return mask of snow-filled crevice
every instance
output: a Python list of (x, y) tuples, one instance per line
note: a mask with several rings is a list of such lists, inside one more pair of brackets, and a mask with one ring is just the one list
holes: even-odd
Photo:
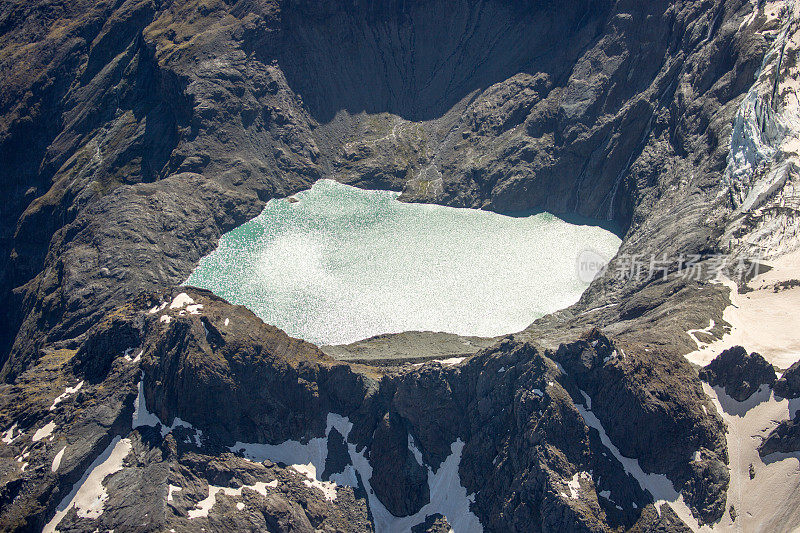
[(644, 472), (639, 463), (638, 459), (623, 456), (616, 445), (612, 442), (600, 421), (591, 409), (591, 402), (585, 392), (580, 391), (586, 400), (586, 406), (578, 404), (575, 405), (587, 425), (597, 430), (602, 443), (622, 465), (625, 472), (634, 477), (642, 489), (648, 492), (653, 498), (656, 510), (660, 512), (661, 505), (665, 503), (669, 504), (679, 517), (694, 530), (699, 529), (699, 524), (684, 501), (682, 495), (676, 491), (671, 481), (664, 475)]
[(157, 415), (148, 411), (144, 394), (143, 385), (144, 376), (142, 372), (142, 378), (138, 384), (138, 393), (134, 405), (134, 412), (132, 416), (132, 429), (146, 426), (153, 427), (160, 427), (161, 436), (164, 437), (178, 427), (182, 427), (194, 432), (193, 438), (187, 438), (187, 443), (192, 442), (198, 447), (202, 447), (202, 430), (195, 428), (188, 422), (184, 421), (178, 417), (175, 417), (171, 426), (164, 424)]
[[(346, 441), (353, 426), (349, 419), (334, 413), (328, 413), (325, 436), (311, 439), (306, 443), (290, 440), (276, 445), (236, 442), (230, 449), (253, 461), (262, 462), (267, 460), (288, 465), (309, 477), (309, 486), (316, 486), (327, 496), (331, 486), (358, 486), (360, 480), (366, 493), (376, 532), (381, 533), (407, 532), (414, 526), (423, 522), (428, 515), (439, 513), (446, 517), (453, 530), (462, 533), (481, 532), (483, 529), (477, 516), (469, 509), (475, 495), (468, 495), (458, 473), (464, 442), (458, 439), (451, 444), (451, 453), (435, 472), (428, 466), (428, 482), (430, 493), (430, 501), (414, 515), (403, 517), (393, 516), (378, 498), (371, 486), (372, 468), (364, 450), (356, 451), (356, 445)], [(341, 434), (347, 444), (350, 462), (341, 473), (333, 474), (327, 482), (319, 477), (324, 470), (328, 451), (328, 437), (333, 427)], [(418, 462), (423, 465), (422, 456), (413, 439), (409, 437), (408, 446)]]

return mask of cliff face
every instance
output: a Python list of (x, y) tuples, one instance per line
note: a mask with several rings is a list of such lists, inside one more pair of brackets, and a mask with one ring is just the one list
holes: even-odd
[[(727, 452), (722, 427), (682, 354), (694, 346), (685, 332), (719, 317), (727, 300), (718, 286), (674, 276), (640, 282), (615, 279), (612, 266), (575, 307), (544, 319), (456, 367), (433, 364), (386, 373), (338, 362), (204, 292), (190, 291), (204, 311), (159, 307), (224, 232), (257, 215), (267, 199), (293, 194), (325, 176), (362, 187), (396, 189), (405, 200), (506, 211), (543, 210), (615, 222), (625, 235), (621, 254), (706, 254), (720, 251), (760, 223), (745, 225), (751, 191), (775, 192), (773, 180), (739, 181), (729, 159), (748, 150), (730, 139), (747, 124), (754, 78), (762, 101), (769, 71), (791, 77), (794, 60), (772, 66), (775, 33), (787, 28), (787, 16), (747, 1), (651, 2), (446, 1), (330, 2), (235, 0), (72, 2), (14, 0), (0, 6), (0, 191), (4, 199), (0, 224), (0, 289), (4, 297), (0, 350), (3, 365), (0, 421), (9, 441), (2, 449), (0, 504), (4, 530), (37, 529), (52, 520), (59, 504), (95, 460), (123, 460), (107, 486), (134, 488), (107, 492), (107, 511), (97, 516), (67, 509), (62, 528), (130, 525), (148, 508), (145, 529), (184, 528), (299, 530), (371, 529), (401, 515), (444, 528), (435, 488), (454, 463), (467, 510), (488, 530), (678, 530), (682, 519), (713, 523), (725, 510)], [(255, 464), (233, 454), (235, 442), (277, 446), (291, 439), (305, 446), (324, 438), (328, 448), (315, 479), (276, 464), (279, 453)], [(664, 477), (657, 498), (686, 505), (680, 519), (643, 487), (645, 472)], [(32, 439), (51, 421), (58, 440)], [(330, 479), (338, 483), (336, 500), (327, 492)], [(779, 124), (761, 111), (757, 123)], [(52, 399), (84, 383), (58, 404)]]

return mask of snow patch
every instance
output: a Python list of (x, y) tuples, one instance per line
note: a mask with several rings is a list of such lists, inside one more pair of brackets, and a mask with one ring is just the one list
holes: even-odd
[(135, 348), (131, 347), (127, 349), (126, 349), (123, 355), (126, 360), (127, 361), (131, 363), (135, 363), (140, 361), (143, 354), (143, 350), (140, 350), (135, 357), (131, 357), (130, 354), (134, 349)]
[(613, 350), (611, 354), (607, 356), (603, 359), (603, 363), (605, 364), (612, 360), (617, 358), (618, 357), (618, 353), (616, 349), (614, 350)]
[[(695, 531), (699, 525), (681, 496), (674, 488), (673, 484), (665, 475), (649, 473), (645, 473), (640, 466), (637, 459), (624, 457), (616, 446), (612, 443), (601, 422), (591, 410), (590, 404), (585, 407), (576, 403), (577, 408), (587, 425), (594, 428), (599, 432), (601, 441), (605, 447), (609, 449), (614, 456), (622, 465), (626, 473), (632, 475), (637, 481), (641, 487), (652, 495), (656, 509), (663, 503), (669, 504), (682, 520)], [(584, 398), (588, 400), (588, 396), (585, 392), (580, 391)]]
[(203, 304), (196, 304), (192, 305), (188, 305), (185, 310), (190, 314), (195, 315), (199, 315), (201, 310), (204, 308)]
[(170, 316), (165, 314), (161, 316), (159, 321), (163, 323), (169, 324), (171, 321), (172, 320)]
[(187, 305), (196, 303), (187, 293), (179, 293), (173, 300), (170, 304), (169, 309), (179, 309)]
[(80, 381), (77, 385), (73, 387), (69, 387), (65, 388), (65, 392), (60, 395), (54, 399), (53, 403), (48, 410), (53, 411), (56, 407), (56, 406), (72, 394), (74, 394), (80, 390), (84, 383), (84, 381)]
[(182, 487), (170, 484), (168, 486), (168, 491), (166, 500), (169, 501), (173, 501), (173, 495), (174, 493), (182, 490)]
[(18, 463), (21, 463), (21, 471), (23, 471), (24, 472), (29, 464), (29, 462), (25, 461), (30, 455), (30, 451), (26, 451), (27, 447), (23, 449), (23, 453), (19, 456), (16, 459)]
[(461, 533), (482, 532), (483, 529), (477, 517), (470, 510), (469, 506), (474, 499), (474, 495), (468, 495), (461, 482), (458, 472), (464, 442), (458, 439), (451, 444), (451, 452), (435, 473), (428, 466), (428, 482), (430, 493), (430, 502), (414, 515), (405, 517), (394, 517), (382, 504), (375, 495), (369, 483), (372, 473), (372, 467), (362, 453), (355, 453), (355, 445), (348, 443), (351, 457), (365, 485), (371, 511), (374, 518), (376, 533), (394, 533), (407, 532), (414, 526), (423, 522), (427, 515), (440, 513), (446, 517), (453, 531)]
[(56, 472), (59, 468), (66, 448), (66, 446), (63, 446), (61, 450), (56, 454), (54, 458), (51, 466), (51, 470), (52, 472)]
[(138, 393), (134, 403), (134, 412), (132, 416), (132, 429), (144, 426), (152, 427), (161, 426), (160, 431), (162, 438), (178, 427), (184, 427), (194, 431), (194, 442), (197, 447), (202, 447), (202, 430), (194, 428), (192, 424), (183, 420), (178, 417), (175, 417), (171, 426), (166, 426), (157, 415), (148, 411), (143, 390), (143, 378), (138, 384)]
[(108, 476), (122, 469), (123, 461), (131, 449), (131, 441), (116, 436), (102, 454), (95, 459), (78, 482), (73, 487), (72, 491), (66, 495), (57, 507), (55, 515), (44, 527), (43, 533), (52, 533), (56, 531), (59, 523), (73, 507), (77, 509), (77, 515), (82, 518), (96, 519), (102, 514), (105, 501), (109, 498), (102, 481)]
[(455, 365), (459, 364), (467, 358), (465, 357), (451, 357), (453, 358), (439, 359), (435, 359), (432, 361), (445, 365)]
[(690, 336), (697, 346), (698, 349), (700, 349), (707, 344), (698, 339), (696, 335), (699, 333), (711, 334), (711, 330), (715, 327), (715, 322), (712, 318), (708, 327), (707, 328), (686, 330), (686, 333)]
[(800, 250), (768, 263), (772, 269), (753, 278), (748, 284), (754, 290), (740, 293), (736, 282), (723, 277), (720, 282), (730, 290), (730, 304), (723, 310), (723, 319), (732, 328), (720, 338), (703, 347), (685, 355), (687, 360), (700, 366), (705, 366), (724, 350), (736, 345), (745, 346), (749, 352), (756, 351), (770, 363), (780, 368), (787, 368), (800, 359), (800, 330), (797, 326), (796, 310), (800, 304), (800, 288), (775, 292), (773, 288), (776, 283), (800, 278)]
[[(311, 438), (307, 444), (289, 440), (277, 445), (236, 442), (230, 449), (234, 452), (239, 452), (252, 461), (262, 462), (266, 460), (290, 465), (298, 471), (297, 465), (313, 465), (314, 471), (309, 468), (303, 473), (314, 476), (323, 471), (327, 457), (327, 436), (334, 427), (344, 437), (352, 464), (346, 466), (344, 472), (331, 476), (331, 484), (355, 487), (358, 483), (357, 473), (363, 483), (377, 533), (407, 532), (415, 525), (424, 522), (426, 515), (440, 513), (446, 517), (453, 530), (462, 533), (483, 532), (482, 527), (477, 517), (469, 509), (470, 503), (474, 501), (474, 495), (467, 495), (466, 489), (462, 486), (458, 471), (464, 443), (459, 438), (451, 444), (451, 452), (435, 473), (428, 466), (428, 482), (431, 501), (413, 516), (395, 517), (385, 507), (376, 496), (370, 484), (373, 469), (365, 455), (365, 449), (357, 453), (356, 445), (346, 441), (353, 426), (349, 419), (334, 413), (328, 413), (325, 437)], [(422, 465), (422, 455), (411, 438), (408, 445), (417, 460)]]
[(570, 491), (569, 497), (572, 499), (578, 499), (580, 492), (581, 488), (580, 479), (582, 478), (586, 480), (590, 480), (590, 475), (586, 472), (576, 472), (569, 482), (568, 480), (567, 484)]
[(18, 435), (14, 436), (14, 433), (17, 429), (18, 425), (15, 421), (8, 430), (4, 432), (3, 436), (0, 440), (6, 444), (10, 444), (17, 438), (23, 434), (20, 430)]
[(160, 306), (158, 305), (155, 306), (149, 310), (149, 314), (155, 314), (162, 310), (166, 307), (167, 303), (168, 302), (163, 302)]
[(299, 473), (309, 478), (303, 481), (306, 486), (317, 488), (322, 491), (326, 499), (330, 501), (335, 500), (337, 496), (336, 489), (336, 483), (328, 481), (321, 481), (318, 479), (316, 467), (312, 463), (304, 464), (299, 464), (291, 465), (291, 467)]
[(32, 438), (32, 442), (37, 442), (47, 437), (51, 436), (55, 428), (57, 427), (54, 421), (50, 421), (44, 426), (35, 432)]
[(195, 508), (188, 511), (188, 517), (191, 519), (202, 517), (207, 517), (209, 512), (216, 502), (216, 496), (220, 493), (230, 496), (242, 496), (243, 489), (247, 488), (255, 491), (263, 496), (267, 496), (267, 487), (273, 488), (277, 486), (279, 481), (275, 480), (271, 482), (257, 482), (253, 485), (245, 485), (238, 488), (222, 487), (209, 484), (209, 496), (198, 502)]
[(423, 458), (421, 452), (418, 448), (411, 434), (408, 434), (408, 448), (412, 453), (415, 459), (420, 466), (424, 466)]
[[(789, 419), (800, 406), (800, 399), (789, 400), (777, 397), (769, 388), (760, 389), (744, 402), (738, 402), (726, 394), (723, 389), (702, 383), (704, 390), (723, 419), (728, 429), (726, 436), (729, 456), (730, 482), (727, 494), (728, 505), (733, 505), (737, 512), (736, 522), (732, 522), (728, 513), (724, 514), (720, 521), (715, 524), (713, 530), (706, 525), (699, 529), (703, 532), (724, 531), (785, 531), (794, 530), (788, 526), (800, 524), (800, 509), (797, 505), (797, 495), (800, 491), (800, 454), (772, 454), (762, 459), (758, 453), (758, 446), (780, 421)], [(750, 467), (752, 463), (756, 476), (750, 479)]]
[(230, 322), (230, 319), (228, 318), (226, 318), (224, 322), (224, 326), (228, 326)]
[(587, 409), (590, 410), (592, 409), (592, 402), (590, 397), (584, 391), (579, 389), (580, 392), (584, 399), (584, 403)]

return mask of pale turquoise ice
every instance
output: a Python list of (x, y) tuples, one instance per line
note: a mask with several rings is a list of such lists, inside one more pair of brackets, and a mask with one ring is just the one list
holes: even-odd
[(300, 202), (292, 203), (284, 199), (271, 200), (257, 218), (223, 235), (215, 252), (203, 258), (186, 283), (209, 289), (233, 303), (247, 306), (268, 324), (276, 325), (291, 335), (319, 344), (347, 343), (379, 334), (414, 330), (451, 332), (463, 335), (492, 336), (520, 331), (538, 317), (575, 303), (588, 284), (578, 278), (575, 262), (580, 252), (590, 248), (608, 261), (617, 251), (621, 239), (600, 227), (570, 224), (546, 213), (525, 217), (511, 217), (485, 211), (398, 202), (396, 192), (362, 190), (322, 179), (309, 190), (296, 195)]

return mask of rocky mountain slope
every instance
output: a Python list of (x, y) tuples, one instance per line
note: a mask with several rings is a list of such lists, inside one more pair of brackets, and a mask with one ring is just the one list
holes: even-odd
[[(727, 333), (728, 290), (713, 280), (718, 253), (745, 258), (760, 246), (786, 253), (795, 241), (797, 12), (791, 3), (737, 0), (686, 2), (404, 1), (126, 0), (102, 1), (9, 0), (0, 7), (0, 189), (5, 200), (0, 215), (0, 289), (4, 297), (0, 350), (4, 383), (0, 388), (0, 527), (4, 530), (115, 530), (428, 531), (680, 531), (731, 520), (732, 467), (726, 431), (727, 411), (683, 355)], [(541, 210), (611, 223), (625, 236), (619, 255), (577, 303), (481, 350), (463, 362), (375, 367), (339, 362), (203, 290), (176, 288), (224, 232), (256, 216), (268, 199), (293, 194), (325, 176), (362, 187), (399, 189), (404, 200), (513, 212)], [(620, 276), (626, 257), (669, 257), (661, 276)], [(764, 441), (763, 453), (796, 451), (796, 424), (789, 420)], [(736, 381), (751, 363), (704, 372)], [(670, 259), (696, 255), (697, 276)], [(737, 400), (755, 387), (752, 380), (736, 385)], [(413, 354), (421, 360), (447, 351), (434, 348)], [(726, 270), (744, 288), (748, 278)], [(357, 347), (368, 361), (369, 343)]]

